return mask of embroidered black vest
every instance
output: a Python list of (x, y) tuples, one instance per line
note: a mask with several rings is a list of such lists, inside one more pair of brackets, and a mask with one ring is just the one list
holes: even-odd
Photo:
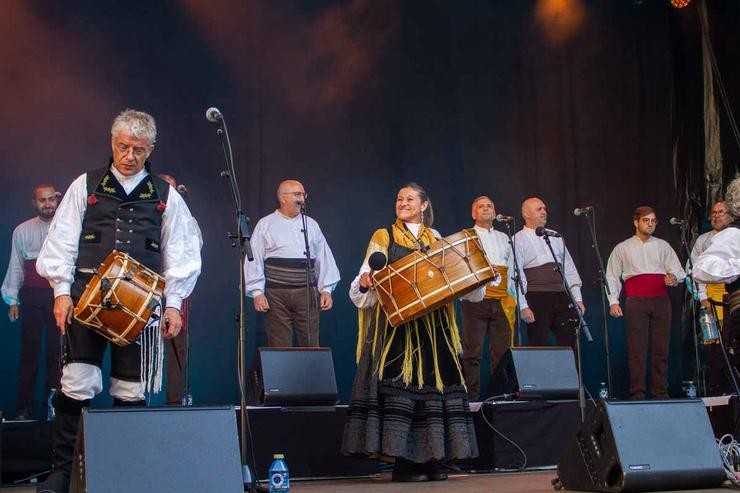
[(135, 189), (128, 195), (108, 167), (87, 173), (87, 206), (83, 221), (79, 244), (77, 268), (96, 268), (114, 250), (126, 252), (139, 262), (156, 272), (161, 272), (162, 266), (160, 238), (161, 234), (162, 216), (168, 198), (169, 186), (164, 180), (151, 174), (147, 175)]

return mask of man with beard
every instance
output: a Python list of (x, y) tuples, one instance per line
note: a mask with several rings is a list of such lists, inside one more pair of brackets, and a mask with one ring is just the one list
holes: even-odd
[[(537, 228), (547, 225), (547, 207), (541, 199), (534, 197), (524, 201), (522, 205), (522, 215), (526, 225), (513, 236), (521, 274), (522, 291), (526, 294), (519, 298), (521, 317), (528, 324), (527, 331), (529, 346), (543, 346), (548, 344), (549, 334), (552, 329), (556, 337), (557, 344), (561, 346), (573, 346), (575, 342), (575, 329), (578, 323), (578, 317), (565, 290), (561, 277), (555, 269), (555, 261), (543, 237), (536, 235)], [(562, 238), (550, 236), (550, 241), (561, 268), (571, 294), (582, 312), (586, 311), (582, 301), (581, 288), (582, 282), (572, 258)]]
[(42, 337), (42, 329), (45, 329), (46, 338), (45, 349), (46, 378), (45, 387), (46, 391), (59, 386), (60, 370), (60, 343), (53, 314), (54, 295), (48, 281), (37, 274), (35, 267), (36, 259), (47, 235), (58, 204), (58, 194), (52, 185), (41, 184), (34, 187), (32, 199), (37, 216), (18, 225), (13, 232), (11, 255), (6, 275), (2, 287), (3, 300), (10, 306), (8, 314), (11, 323), (20, 319), (21, 335), (21, 350), (18, 375), (15, 419), (28, 419), (32, 416), (34, 407), (34, 392), (39, 360), (39, 349)]
[(695, 264), (693, 276), (697, 281), (705, 283), (724, 283), (728, 294), (724, 297), (727, 302), (729, 315), (725, 317), (723, 330), (729, 337), (730, 341), (736, 340), (740, 332), (740, 178), (736, 178), (728, 185), (725, 196), (727, 209), (733, 220), (730, 226), (726, 228), (715, 236), (710, 246), (700, 255)]
[[(650, 347), (651, 371), (651, 390), (653, 398), (668, 399), (667, 363), (670, 338), (671, 308), (667, 287), (675, 287), (687, 277), (675, 252), (667, 242), (653, 236), (657, 223), (656, 214), (651, 207), (643, 206), (635, 209), (633, 216), (635, 235), (617, 245), (612, 252), (607, 263), (606, 277), (610, 290), (610, 314), (614, 317), (626, 316), (630, 399), (637, 400), (644, 399), (646, 394), (646, 358), (648, 342)], [(622, 278), (625, 286), (625, 309), (623, 313), (619, 303)]]

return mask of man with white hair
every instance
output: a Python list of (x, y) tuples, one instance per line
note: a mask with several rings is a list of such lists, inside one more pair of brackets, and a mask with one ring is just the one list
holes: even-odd
[(729, 327), (730, 343), (740, 335), (740, 178), (736, 178), (728, 185), (725, 197), (725, 202), (729, 213), (734, 220), (731, 225), (715, 235), (709, 247), (700, 255), (695, 264), (693, 275), (695, 280), (704, 283), (724, 283), (728, 294), (726, 296), (729, 316), (725, 316), (724, 328)]
[[(148, 113), (126, 109), (116, 117), (111, 128), (112, 158), (107, 166), (82, 174), (69, 187), (60, 205), (36, 264), (37, 272), (50, 281), (55, 294), (54, 314), (57, 326), (67, 341), (60, 391), (55, 398), (56, 415), (53, 434), (53, 470), (40, 491), (67, 491), (80, 412), (102, 388), (102, 359), (108, 343), (101, 335), (73, 320), (73, 310), (94, 270), (114, 250), (125, 252), (148, 268), (163, 275), (165, 281), (163, 338), (173, 338), (179, 333), (182, 323), (180, 309), (182, 302), (194, 288), (201, 266), (199, 237), (193, 229), (194, 221), (183, 199), (163, 180), (151, 172), (148, 158), (153, 151), (156, 138), (156, 123)], [(110, 393), (114, 399), (114, 406), (145, 406), (144, 386), (141, 380), (141, 352), (138, 343), (122, 347), (111, 345)]]

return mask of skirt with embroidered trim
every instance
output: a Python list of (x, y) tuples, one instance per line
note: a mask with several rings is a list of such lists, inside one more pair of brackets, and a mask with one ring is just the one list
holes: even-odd
[[(449, 330), (456, 330), (455, 324), (440, 323), (444, 318), (428, 318), (416, 326), (407, 324), (395, 329), (385, 325), (385, 319), (380, 321), (381, 331), (376, 334), (373, 326), (367, 330), (353, 386), (343, 439), (342, 452), (346, 454), (400, 457), (413, 462), (420, 463), (470, 458), (479, 455), (467, 394), (461, 377), (459, 357), (448, 344), (439, 342), (451, 340)], [(411, 353), (415, 359), (415, 368), (405, 384), (401, 376), (404, 356)], [(381, 360), (383, 369), (380, 376)]]

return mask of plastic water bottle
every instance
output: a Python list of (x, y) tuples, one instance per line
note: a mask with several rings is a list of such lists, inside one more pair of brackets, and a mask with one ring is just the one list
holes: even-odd
[(701, 329), (702, 341), (704, 345), (715, 344), (719, 344), (720, 336), (719, 327), (716, 319), (713, 314), (703, 307), (700, 309), (699, 324)]
[(288, 493), (290, 484), (288, 467), (283, 454), (274, 454), (273, 458), (274, 458), (269, 470), (269, 493)]
[(54, 398), (57, 392), (57, 388), (52, 388), (49, 393), (47, 401), (47, 421), (54, 421), (55, 417)]
[(608, 387), (606, 383), (607, 382), (601, 382), (600, 385), (599, 389), (598, 394), (600, 400), (606, 400), (609, 398), (609, 394)]
[(692, 399), (696, 399), (697, 397), (697, 388), (694, 381), (686, 381), (685, 383), (684, 381), (684, 386), (686, 398)]

